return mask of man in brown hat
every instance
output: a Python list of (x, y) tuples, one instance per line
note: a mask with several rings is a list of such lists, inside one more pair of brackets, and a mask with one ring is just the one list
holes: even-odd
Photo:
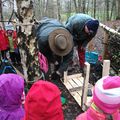
[[(58, 21), (54, 19), (44, 18), (46, 19), (43, 19), (37, 30), (37, 37), (39, 49), (42, 54), (47, 58), (49, 65), (52, 63), (54, 64), (55, 68), (54, 67), (54, 72), (51, 77), (52, 80), (56, 80), (60, 79), (60, 75), (62, 75), (63, 71), (65, 71), (67, 68), (69, 64), (72, 60), (73, 54), (73, 41), (72, 36), (69, 32), (69, 31), (65, 29), (63, 25)], [(49, 69), (50, 71), (50, 68)]]

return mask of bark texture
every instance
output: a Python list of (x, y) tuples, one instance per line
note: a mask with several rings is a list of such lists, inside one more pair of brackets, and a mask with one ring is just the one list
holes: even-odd
[(41, 74), (40, 72), (37, 53), (38, 53), (37, 44), (35, 36), (35, 30), (34, 19), (33, 2), (32, 0), (17, 0), (17, 5), (18, 9), (17, 16), (19, 20), (19, 24), (21, 24), (21, 26), (19, 26), (18, 38), (20, 53), (21, 53), (22, 65), (25, 78), (28, 81), (34, 81), (38, 79), (39, 79), (39, 78)]

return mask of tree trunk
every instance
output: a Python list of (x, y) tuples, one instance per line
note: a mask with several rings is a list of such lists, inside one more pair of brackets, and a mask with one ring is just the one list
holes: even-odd
[(117, 0), (117, 6), (118, 4), (117, 13), (117, 19), (120, 19), (120, 0)]
[[(0, 0), (0, 20), (3, 21), (3, 13), (2, 15), (3, 12), (2, 11), (2, 0)], [(3, 23), (2, 21), (2, 27), (5, 29), (4, 21)]]
[(21, 24), (21, 26), (19, 26), (18, 38), (19, 44), (18, 43), (21, 55), (21, 59), (22, 59), (21, 61), (23, 69), (24, 74), (26, 81), (33, 81), (38, 80), (41, 74), (40, 72), (37, 53), (38, 52), (36, 40), (34, 33), (35, 32), (34, 19), (33, 3), (32, 0), (17, 0), (17, 4), (18, 10), (17, 15), (19, 20), (19, 24)]
[(89, 14), (89, 9), (90, 1), (88, 0), (87, 3), (86, 13)]
[(112, 17), (115, 6), (115, 0), (113, 0), (112, 3), (111, 12), (110, 16), (110, 20), (112, 20)]
[(82, 3), (83, 9), (82, 7), (82, 12), (85, 13), (86, 8), (85, 7), (86, 3), (85, 5), (86, 1), (87, 0), (83, 0)]
[[(57, 2), (54, 0), (47, 0), (46, 3), (46, 16), (52, 18), (57, 18), (57, 10), (56, 12), (57, 8)], [(54, 7), (53, 8), (53, 6), (54, 6)]]
[(73, 0), (75, 8), (75, 12), (78, 13), (78, 9), (77, 5), (76, 0)]
[(61, 17), (60, 10), (60, 0), (57, 0), (58, 13), (58, 20), (61, 21)]
[(67, 12), (67, 18), (69, 18), (71, 14), (71, 0), (67, 2), (66, 6), (67, 10), (66, 8)]
[(94, 18), (96, 18), (96, 0), (94, 0)]
[(78, 0), (78, 12), (81, 12), (81, 0)]
[(109, 0), (106, 0), (106, 20), (109, 20)]

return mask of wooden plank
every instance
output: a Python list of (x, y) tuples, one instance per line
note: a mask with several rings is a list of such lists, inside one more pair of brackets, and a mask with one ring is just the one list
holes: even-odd
[(83, 86), (83, 81), (82, 83), (83, 79), (79, 79), (75, 78), (72, 80), (77, 84), (79, 85), (77, 86)]
[(73, 86), (70, 86), (72, 85), (68, 82), (66, 83), (64, 83), (64, 84), (68, 90), (73, 88)]
[(70, 80), (69, 81), (72, 85), (74, 87), (79, 87), (79, 86), (75, 81), (74, 83), (74, 78), (73, 78)]
[(81, 77), (77, 79), (80, 80), (80, 81), (83, 86), (84, 80), (84, 79), (85, 78)]
[(85, 66), (86, 72), (84, 73), (86, 73), (83, 86), (82, 99), (81, 103), (82, 101), (81, 106), (84, 111), (85, 107), (86, 106), (84, 106), (87, 101), (87, 94), (88, 88), (89, 78), (90, 68), (90, 64), (87, 62), (85, 62)]
[(74, 92), (73, 94), (72, 92), (72, 95), (78, 104), (81, 106), (81, 97), (78, 92)]
[(68, 81), (67, 76), (67, 71), (65, 71), (64, 74), (64, 83), (67, 83), (67, 79)]
[(70, 92), (76, 92), (82, 90), (82, 86), (78, 87), (77, 87), (69, 89)]
[(81, 77), (83, 75), (81, 73), (77, 73), (79, 74), (69, 75), (67, 77), (68, 80), (72, 78)]
[(104, 60), (103, 62), (103, 66), (102, 77), (107, 76), (109, 75), (110, 65), (110, 60)]

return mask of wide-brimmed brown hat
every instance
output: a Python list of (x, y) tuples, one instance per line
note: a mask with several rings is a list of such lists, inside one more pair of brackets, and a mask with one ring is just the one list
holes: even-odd
[(50, 48), (56, 55), (61, 56), (65, 56), (66, 55), (72, 50), (73, 46), (73, 40), (72, 36), (69, 32), (68, 30), (61, 28), (62, 29), (57, 29), (51, 32), (48, 39), (49, 44)]

